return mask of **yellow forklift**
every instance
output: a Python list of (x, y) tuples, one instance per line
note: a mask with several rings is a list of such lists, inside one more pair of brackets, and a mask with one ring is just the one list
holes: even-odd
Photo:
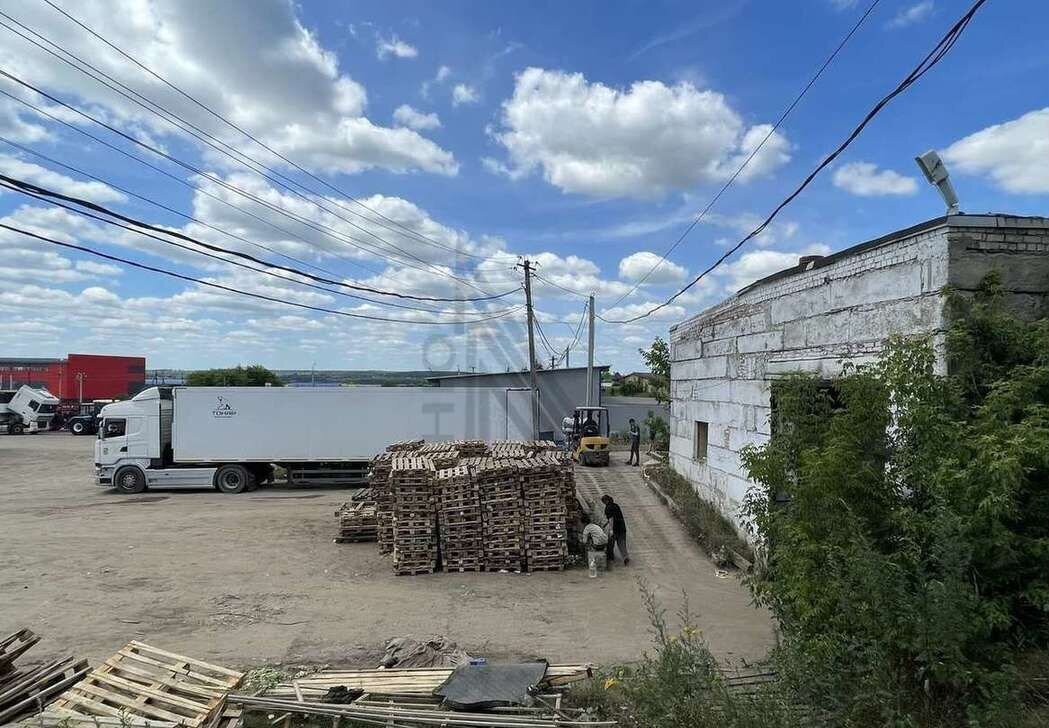
[(572, 453), (572, 459), (584, 466), (606, 466), (610, 465), (609, 440), (609, 415), (606, 407), (581, 406), (576, 408), (571, 418), (564, 418), (562, 429)]

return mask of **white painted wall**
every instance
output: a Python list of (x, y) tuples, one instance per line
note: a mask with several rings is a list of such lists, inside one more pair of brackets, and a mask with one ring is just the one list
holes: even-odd
[[(739, 526), (738, 509), (750, 484), (740, 466), (739, 451), (746, 444), (761, 445), (769, 438), (770, 380), (790, 372), (810, 372), (829, 378), (839, 375), (845, 362), (867, 362), (876, 357), (890, 334), (943, 334), (942, 288), (949, 283), (968, 290), (992, 267), (1001, 267), (1019, 305), (1034, 310), (1049, 287), (1049, 219), (993, 216), (957, 216), (920, 232), (901, 234), (816, 267), (755, 286), (671, 328), (671, 466), (691, 481), (701, 496), (709, 500)], [(694, 421), (709, 422), (707, 459), (694, 459)]]

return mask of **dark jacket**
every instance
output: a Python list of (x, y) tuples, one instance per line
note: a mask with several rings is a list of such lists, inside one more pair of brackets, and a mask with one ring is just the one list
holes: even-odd
[(611, 520), (613, 525), (612, 530), (615, 536), (626, 536), (626, 526), (622, 511), (616, 502), (606, 504), (604, 513), (607, 519)]

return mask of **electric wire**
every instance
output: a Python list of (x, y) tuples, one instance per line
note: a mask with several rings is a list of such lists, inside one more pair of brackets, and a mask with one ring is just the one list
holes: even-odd
[[(4, 12), (0, 11), (0, 16), (17, 25), (64, 54), (60, 55), (0, 20), (0, 26), (17, 35), (24, 40), (139, 106), (239, 164), (258, 174), (274, 185), (280, 187), (378, 241), (399, 250), (393, 243), (331, 210), (316, 199), (301, 192), (299, 187), (312, 195), (320, 196), (317, 192), (242, 152), (231, 145), (135, 90), (83, 59), (78, 58), (62, 47)], [(399, 230), (391, 230), (397, 234), (454, 253), (481, 260), (485, 258), (427, 238), (412, 237)], [(367, 222), (389, 228), (369, 218), (342, 205), (337, 206)]]
[(638, 315), (621, 319), (609, 319), (599, 315), (602, 321), (612, 324), (622, 324), (631, 323), (647, 317), (669, 305), (720, 265), (749, 241), (765, 230), (781, 210), (801, 194), (818, 174), (829, 165), (852, 143), (875, 116), (896, 97), (904, 92), (941, 61), (953, 47), (976, 13), (988, 0), (977, 0), (970, 8), (947, 32), (914, 69), (888, 94), (878, 101), (846, 138), (831, 154), (824, 158), (794, 190), (791, 194), (779, 203), (761, 224), (734, 245), (690, 282), (663, 302)]
[[(146, 143), (102, 120), (50, 94), (38, 87), (1, 68), (0, 75), (24, 87), (121, 137), (132, 144), (147, 150), (190, 172), (274, 212), (351, 247), (367, 250), (380, 257), (392, 260), (409, 267), (416, 267), (402, 260), (391, 258), (390, 254), (375, 249), (363, 241), (329, 226), (288, 211), (269, 202), (264, 199), (150, 144)], [(414, 259), (427, 266), (429, 272), (455, 280), (483, 293), (488, 293), (471, 282), (442, 270), (438, 265), (427, 262), (391, 243), (386, 243), (407, 257)], [(11, 98), (18, 98), (0, 91)]]
[[(416, 311), (439, 315), (453, 315), (458, 316), (473, 312), (443, 310), (420, 306), (378, 300), (331, 288), (277, 273), (267, 269), (262, 269), (206, 251), (176, 242), (142, 230), (75, 207), (26, 190), (22, 187), (10, 183), (0, 175), (0, 187), (10, 190), (90, 219), (114, 226), (177, 248), (260, 274), (331, 294), (346, 297), (375, 305)], [(499, 313), (493, 310), (484, 313)], [(503, 309), (505, 313), (511, 309)]]
[(384, 290), (338, 280), (325, 278), (303, 271), (269, 262), (246, 253), (211, 244), (180, 232), (157, 226), (117, 212), (97, 203), (79, 197), (63, 194), (53, 190), (5, 175), (0, 174), (0, 180), (20, 189), (48, 198), (61, 200), (122, 221), (138, 228), (176, 238), (211, 251), (232, 256), (308, 278), (317, 282), (375, 294), (411, 300), (441, 302), (472, 302), (492, 300), (514, 294), (521, 289), (513, 289), (502, 294), (468, 299), (451, 299), (439, 297), (421, 296)]
[[(100, 41), (164, 84), (209, 114), (222, 122), (311, 179), (372, 213), (383, 220), (394, 225), (418, 239), (438, 244), (428, 237), (386, 216), (301, 166), (272, 148), (256, 137), (194, 97), (127, 52), (122, 49), (83, 22), (49, 0), (44, 0), (48, 5)], [(456, 251), (466, 255), (472, 255), (461, 251)]]
[(507, 312), (476, 319), (456, 321), (437, 321), (400, 319), (355, 313), (280, 299), (272, 296), (246, 291), (233, 287), (205, 280), (102, 252), (86, 246), (56, 240), (0, 221), (0, 228), (60, 247), (89, 254), (103, 259), (205, 286), (256, 299), (332, 315), (392, 323), (399, 323), (415, 325), (469, 325), (482, 323), (508, 316), (520, 310), (520, 306)]
[(866, 20), (880, 2), (880, 0), (873, 1), (789, 105), (785, 109), (761, 141), (750, 153), (699, 214), (686, 228), (677, 239), (648, 271), (636, 281), (631, 289), (622, 295), (611, 304), (614, 307), (628, 297), (641, 286), (656, 269), (665, 262), (672, 253), (702, 220), (765, 145), (820, 77)]

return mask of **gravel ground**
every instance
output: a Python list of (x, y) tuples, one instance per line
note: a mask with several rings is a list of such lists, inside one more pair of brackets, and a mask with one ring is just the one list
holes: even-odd
[(271, 488), (230, 497), (213, 491), (150, 491), (133, 497), (93, 485), (92, 439), (57, 433), (0, 439), (0, 633), (25, 625), (45, 637), (29, 654), (38, 661), (65, 653), (100, 660), (135, 638), (163, 648), (238, 667), (272, 664), (372, 665), (386, 639), (401, 635), (446, 634), (475, 654), (501, 660), (541, 655), (553, 661), (609, 662), (634, 660), (651, 644), (637, 580), (644, 578), (672, 615), (685, 592), (715, 655), (728, 660), (760, 658), (773, 641), (769, 615), (751, 606), (749, 596), (735, 578), (717, 578), (714, 567), (643, 483), (637, 469), (621, 465), (577, 471), (580, 488), (592, 501), (607, 491), (622, 505), (628, 524), (632, 563), (590, 580), (585, 569), (533, 574), (443, 574), (397, 578), (374, 544), (333, 544), (335, 508), (349, 496), (345, 490)]

